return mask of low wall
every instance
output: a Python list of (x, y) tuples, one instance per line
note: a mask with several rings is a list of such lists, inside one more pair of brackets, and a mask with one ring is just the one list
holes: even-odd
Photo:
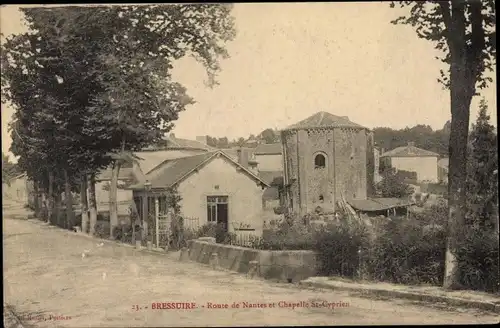
[(255, 275), (263, 278), (288, 282), (296, 282), (316, 275), (316, 254), (312, 251), (277, 251), (257, 250), (243, 247), (221, 244), (200, 240), (192, 240), (188, 242), (188, 248), (186, 257), (190, 260), (205, 264), (210, 264), (210, 260), (213, 253), (217, 253), (218, 257), (218, 266), (222, 268), (241, 273), (249, 273), (251, 266), (251, 261), (257, 261), (257, 268)]

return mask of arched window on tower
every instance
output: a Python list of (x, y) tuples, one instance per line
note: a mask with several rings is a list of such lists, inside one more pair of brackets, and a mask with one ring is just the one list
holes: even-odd
[(322, 154), (317, 154), (314, 159), (315, 169), (318, 169), (325, 168), (326, 164), (326, 159), (324, 155)]

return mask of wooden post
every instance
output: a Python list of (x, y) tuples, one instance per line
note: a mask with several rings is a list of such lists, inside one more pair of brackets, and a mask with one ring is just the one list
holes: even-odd
[(155, 233), (156, 247), (158, 248), (160, 247), (159, 238), (159, 201), (158, 197), (155, 197)]

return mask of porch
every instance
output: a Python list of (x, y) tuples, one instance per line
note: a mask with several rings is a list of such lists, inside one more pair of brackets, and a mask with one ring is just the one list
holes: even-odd
[(199, 218), (189, 218), (179, 216), (176, 201), (178, 201), (177, 196), (170, 191), (166, 190), (139, 190), (133, 192), (135, 219), (133, 226), (135, 231), (134, 236), (136, 240), (140, 239), (143, 243), (151, 242), (157, 248), (164, 248), (169, 246), (173, 239), (179, 239), (179, 236), (173, 235), (182, 234), (186, 230), (197, 230), (200, 226)]

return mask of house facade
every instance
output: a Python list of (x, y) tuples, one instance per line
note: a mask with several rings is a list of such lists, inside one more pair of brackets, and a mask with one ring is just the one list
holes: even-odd
[(260, 172), (279, 171), (283, 171), (283, 159), (282, 154), (283, 152), (281, 143), (275, 143), (271, 144), (259, 144), (256, 148), (254, 152), (255, 158), (258, 164), (258, 169)]
[(449, 158), (442, 158), (437, 161), (438, 168), (438, 180), (440, 183), (447, 184), (448, 182), (449, 162)]
[(17, 176), (10, 179), (8, 183), (2, 183), (2, 198), (12, 200), (27, 205), (29, 202), (29, 197), (28, 180), (26, 174), (22, 174)]
[(438, 162), (439, 154), (430, 151), (415, 147), (414, 142), (409, 142), (407, 146), (399, 147), (384, 153), (381, 156), (381, 164), (385, 167), (391, 167), (400, 170), (414, 172), (417, 174), (417, 182), (423, 182), (436, 183), (439, 181), (438, 174)]
[(334, 210), (339, 199), (366, 199), (368, 179), (374, 174), (367, 175), (367, 170), (374, 170), (370, 165), (370, 158), (373, 154), (373, 147), (368, 147), (368, 141), (372, 140), (370, 131), (366, 128), (350, 121), (347, 117), (339, 117), (326, 112), (319, 112), (304, 120), (283, 130), (281, 136), (283, 146), (285, 202), (287, 207), (293, 211), (303, 215), (315, 209), (316, 206), (324, 206)]
[[(262, 211), (262, 198), (265, 188), (269, 186), (253, 172), (240, 164), (222, 151), (214, 151), (197, 155), (167, 160), (146, 174), (145, 178), (150, 184), (150, 190), (146, 190), (144, 181), (131, 187), (134, 192), (135, 202), (141, 213), (152, 212), (151, 207), (155, 202), (151, 199), (158, 199), (158, 210), (160, 215), (166, 214), (167, 209), (165, 193), (171, 188), (175, 188), (181, 198), (180, 204), (180, 211), (185, 218), (197, 219), (197, 225), (201, 226), (208, 223), (223, 223), (229, 232), (234, 232), (244, 226), (255, 234), (261, 235), (263, 226)], [(156, 208), (152, 211), (156, 212)]]

